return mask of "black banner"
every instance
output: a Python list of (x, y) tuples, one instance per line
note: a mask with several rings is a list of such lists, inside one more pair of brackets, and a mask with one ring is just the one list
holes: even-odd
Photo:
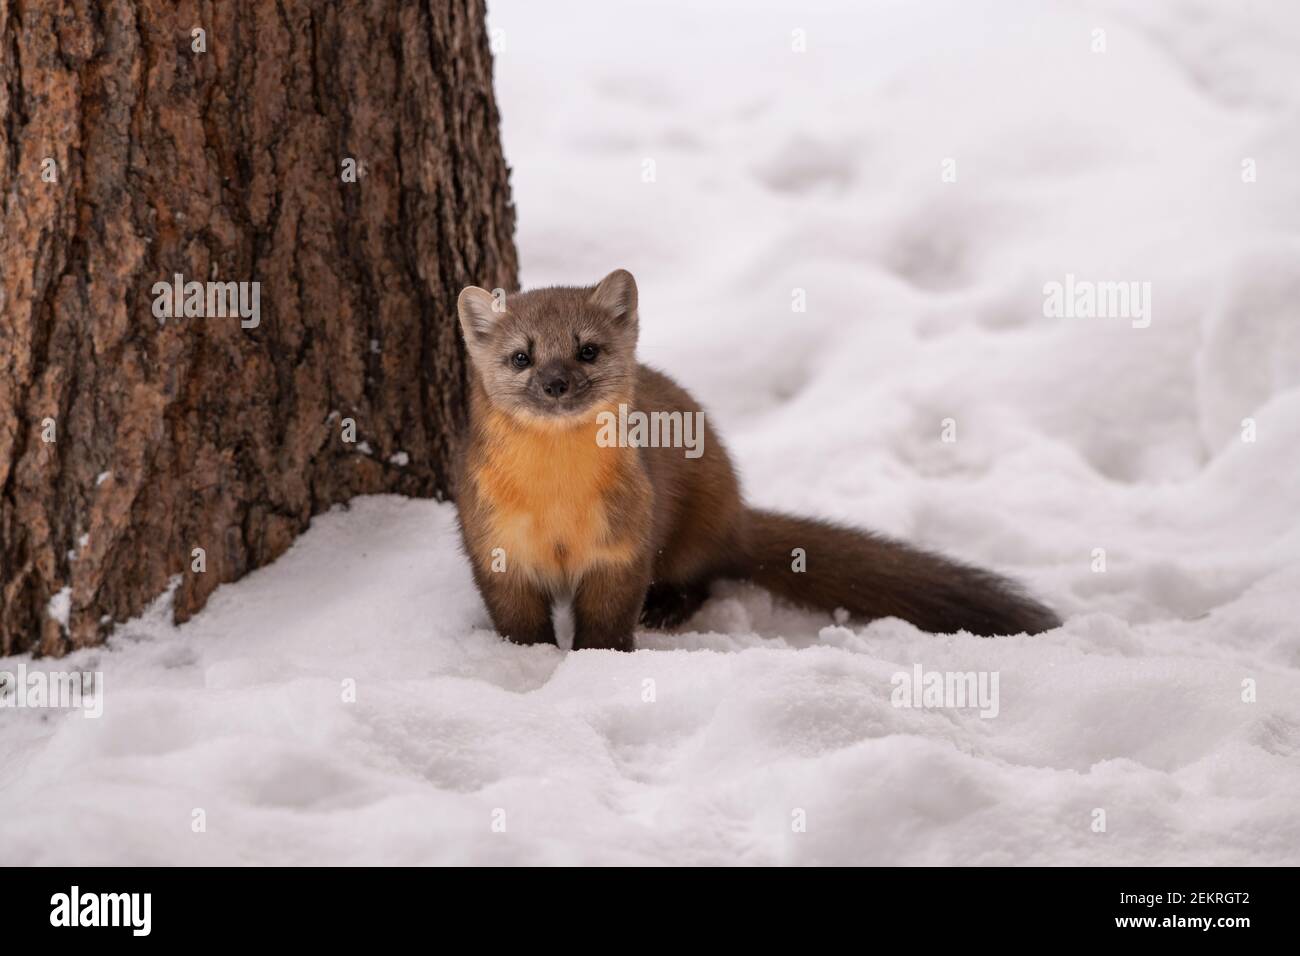
[(561, 870), (504, 872), (469, 868), (452, 873), (413, 869), (199, 869), (53, 868), (4, 871), (5, 937), (9, 945), (36, 937), (73, 943), (219, 940), (230, 929), (241, 939), (337, 945), (348, 940), (404, 942), (413, 931), (454, 934), (485, 929), (497, 945), (512, 933), (538, 946), (561, 925), (589, 937), (594, 915), (611, 945), (627, 939), (730, 943), (783, 930), (822, 938), (829, 933), (872, 942), (897, 939), (921, 945), (963, 941), (985, 945), (1000, 939), (1121, 940), (1179, 946), (1200, 941), (1221, 947), (1274, 938), (1290, 923), (1294, 873), (1286, 870), (1177, 868), (1109, 870), (1023, 869), (896, 869), (628, 871)]

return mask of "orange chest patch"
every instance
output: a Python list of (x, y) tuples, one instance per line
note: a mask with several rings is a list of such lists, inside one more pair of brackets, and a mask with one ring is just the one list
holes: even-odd
[(489, 514), (489, 549), (504, 548), (507, 565), (555, 582), (571, 581), (595, 563), (626, 563), (633, 555), (634, 543), (611, 527), (605, 503), (607, 493), (629, 478), (628, 449), (602, 447), (596, 442), (597, 425), (592, 421), (571, 429), (529, 428), (493, 411), (486, 422), (487, 452), (484, 465), (475, 472), (476, 489)]

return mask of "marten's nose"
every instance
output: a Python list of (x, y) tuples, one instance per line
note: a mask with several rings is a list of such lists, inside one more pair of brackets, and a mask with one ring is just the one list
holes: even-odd
[(563, 396), (569, 389), (570, 384), (568, 378), (563, 375), (556, 375), (544, 382), (543, 387), (544, 392), (549, 396), (556, 398)]

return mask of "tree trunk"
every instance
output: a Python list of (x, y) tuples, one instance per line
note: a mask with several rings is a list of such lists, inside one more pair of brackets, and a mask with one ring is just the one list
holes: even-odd
[[(348, 4), (326, 0), (41, 0), (0, 0), (0, 635), (4, 654), (28, 649), (53, 654), (95, 643), (174, 586), (173, 613), (178, 623), (196, 613), (216, 587), (280, 556), (313, 515), (356, 494), (386, 492), (425, 497), (449, 494), (451, 448), (462, 412), (464, 371), (455, 315), (455, 294), (467, 283), (512, 289), (516, 279), (512, 208), (499, 134), (482, 0), (373, 0)], [(183, 299), (203, 315), (166, 315), (177, 274), (183, 283), (243, 282), (242, 314), (224, 317), (231, 286), (195, 286)]]

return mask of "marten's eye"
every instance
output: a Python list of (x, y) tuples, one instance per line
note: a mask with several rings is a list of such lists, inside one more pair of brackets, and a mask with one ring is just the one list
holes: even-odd
[(531, 363), (531, 359), (526, 352), (521, 351), (516, 353), (512, 356), (511, 362), (516, 369), (524, 369), (529, 367)]
[(597, 356), (598, 350), (595, 345), (587, 344), (581, 347), (578, 354), (578, 358), (584, 362), (593, 362)]

